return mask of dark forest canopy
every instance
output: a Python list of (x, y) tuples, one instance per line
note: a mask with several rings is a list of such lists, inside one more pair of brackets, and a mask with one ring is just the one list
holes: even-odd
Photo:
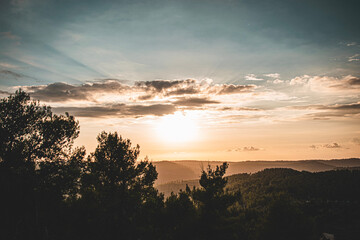
[(73, 148), (73, 142), (79, 134), (79, 125), (72, 115), (54, 115), (50, 108), (30, 99), (28, 94), (20, 90), (14, 94), (1, 100), (0, 105), (0, 195), (0, 239), (250, 239), (319, 239), (323, 232), (335, 234), (336, 239), (358, 239), (360, 220), (360, 171), (347, 169), (317, 173), (301, 172), (288, 169), (269, 169), (253, 174), (243, 174), (225, 177), (228, 165), (224, 163), (214, 168), (209, 167), (201, 171), (197, 187), (192, 188), (186, 185), (180, 190), (165, 197), (153, 186), (158, 175), (155, 166), (146, 160), (138, 161), (140, 148), (118, 134), (102, 132), (98, 136), (98, 145), (94, 152), (86, 155), (84, 148)]

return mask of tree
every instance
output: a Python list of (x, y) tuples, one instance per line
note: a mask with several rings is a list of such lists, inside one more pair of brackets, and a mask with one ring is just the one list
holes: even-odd
[(193, 196), (195, 201), (197, 201), (200, 206), (203, 210), (205, 214), (216, 215), (226, 210), (230, 206), (235, 203), (235, 201), (239, 199), (239, 193), (231, 194), (225, 191), (225, 187), (227, 183), (227, 180), (224, 176), (228, 167), (228, 163), (225, 162), (214, 170), (208, 165), (207, 171), (203, 170), (199, 181), (202, 189), (198, 189), (193, 192)]
[(164, 228), (163, 229), (164, 239), (185, 239), (192, 235), (192, 239), (197, 239), (197, 230), (198, 216), (193, 202), (190, 197), (190, 188), (185, 191), (180, 190), (178, 194), (171, 193), (171, 195), (166, 199), (164, 209), (163, 220), (162, 218)]
[(241, 197), (240, 190), (233, 193), (224, 190), (228, 181), (224, 176), (229, 163), (225, 162), (214, 170), (209, 165), (206, 171), (203, 170), (199, 181), (202, 188), (193, 190), (192, 193), (193, 198), (200, 211), (201, 227), (200, 226), (201, 231), (200, 235), (207, 239), (217, 239), (225, 237), (224, 233), (230, 233), (226, 227), (229, 226), (226, 218), (230, 216), (229, 207), (240, 201)]
[(145, 200), (148, 193), (152, 190), (154, 182), (157, 178), (157, 173), (155, 167), (146, 160), (138, 162), (137, 161), (140, 151), (139, 145), (132, 147), (130, 139), (124, 139), (116, 133), (110, 133), (102, 132), (97, 139), (99, 143), (95, 151), (89, 158), (89, 177), (96, 177), (92, 183), (94, 188), (102, 191), (111, 190), (118, 190), (123, 192), (130, 191), (137, 191), (142, 194), (140, 199)]
[(259, 239), (276, 239), (281, 240), (292, 239), (296, 240), (305, 239), (316, 239), (312, 236), (313, 232), (313, 224), (310, 218), (304, 214), (297, 204), (295, 200), (283, 193), (274, 194), (268, 207), (267, 212), (263, 217), (263, 221), (262, 228), (259, 232)]
[[(97, 137), (98, 145), (94, 153), (92, 153), (88, 160), (87, 173), (83, 178), (82, 201), (89, 206), (87, 213), (89, 215), (87, 220), (96, 226), (93, 230), (89, 237), (111, 239), (118, 237), (128, 239), (138, 238), (143, 234), (139, 229), (144, 225), (148, 231), (154, 222), (151, 216), (158, 207), (162, 207), (163, 199), (153, 186), (154, 182), (158, 176), (155, 167), (146, 160), (137, 162), (140, 151), (139, 145), (132, 147), (130, 139), (124, 139), (116, 133), (109, 133), (103, 132)], [(84, 226), (88, 234), (89, 226)]]
[(0, 203), (0, 212), (2, 212), (0, 238), (6, 239), (15, 238), (35, 238), (40, 239), (48, 237), (55, 232), (61, 233), (61, 226), (65, 225), (67, 221), (62, 221), (64, 216), (65, 200), (77, 197), (80, 186), (80, 175), (85, 154), (84, 148), (72, 149), (74, 139), (79, 135), (79, 123), (67, 113), (63, 115), (54, 115), (49, 106), (41, 106), (38, 101), (31, 101), (29, 95), (20, 89), (8, 97), (0, 100), (0, 192), (1, 196)]
[(19, 89), (15, 94), (1, 100), (0, 103), (0, 157), (2, 161), (14, 159), (28, 161), (45, 160), (49, 161), (67, 157), (71, 150), (74, 139), (78, 137), (79, 131), (79, 124), (74, 118), (67, 113), (64, 115), (57, 115), (53, 114), (49, 106), (41, 106), (39, 102), (35, 101), (30, 101), (30, 95)]

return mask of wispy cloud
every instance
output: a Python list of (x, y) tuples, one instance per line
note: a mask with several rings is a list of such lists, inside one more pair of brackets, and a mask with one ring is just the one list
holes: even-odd
[(245, 93), (253, 91), (256, 87), (255, 85), (239, 85), (227, 84), (224, 84), (220, 85), (216, 85), (212, 87), (209, 89), (209, 93), (215, 92), (215, 93), (219, 95), (236, 94), (241, 93)]
[(198, 83), (195, 79), (188, 79), (184, 80), (172, 80), (174, 81), (166, 80), (143, 81), (136, 82), (134, 86), (140, 88), (148, 94), (139, 97), (140, 100), (146, 100), (151, 99), (157, 96), (161, 96), (161, 97), (177, 95), (196, 94), (200, 93), (203, 89), (201, 87), (202, 83)]
[(304, 75), (302, 76), (296, 77), (292, 79), (291, 80), (289, 84), (294, 86), (296, 85), (305, 86), (309, 88), (314, 91), (334, 91), (351, 91), (356, 90), (357, 92), (360, 88), (360, 78), (350, 75), (345, 76), (341, 78), (325, 76), (314, 76)]
[(272, 83), (277, 84), (285, 83), (283, 82), (285, 81), (278, 79), (274, 79), (276, 80), (272, 81)]
[(252, 81), (260, 81), (265, 79), (259, 78), (254, 74), (249, 74), (245, 76), (245, 80)]
[(324, 148), (329, 148), (333, 149), (338, 148), (342, 148), (342, 146), (335, 142), (334, 143), (328, 144), (323, 145)]
[(349, 57), (348, 60), (349, 62), (360, 61), (360, 57), (359, 59), (360, 54), (356, 54), (354, 55)]
[(223, 107), (218, 110), (225, 111), (260, 111), (262, 110), (258, 108), (242, 107)]
[(240, 147), (232, 149), (227, 150), (230, 152), (253, 152), (263, 150), (263, 149), (252, 146), (247, 146), (243, 147)]
[(211, 100), (207, 98), (189, 98), (184, 97), (180, 98), (176, 98), (178, 99), (174, 102), (175, 105), (182, 106), (188, 106), (192, 107), (201, 106), (208, 104), (216, 104), (220, 103), (219, 101)]
[(349, 119), (356, 118), (358, 118), (360, 113), (360, 102), (355, 102), (357, 103), (342, 104), (326, 105), (317, 105), (297, 106), (289, 107), (289, 109), (306, 110), (315, 110), (315, 112), (309, 113), (307, 113), (304, 117), (308, 119), (321, 120), (327, 120), (332, 118), (345, 117)]
[(339, 149), (344, 148), (343, 146), (335, 142), (333, 143), (329, 143), (321, 145), (311, 145), (308, 147), (315, 150), (320, 148), (335, 149)]
[(0, 70), (0, 75), (4, 75), (13, 77), (18, 78), (20, 78), (24, 76), (24, 75), (17, 73), (13, 71), (7, 70)]
[(264, 74), (264, 76), (277, 79), (280, 78), (280, 74), (278, 73), (270, 73), (268, 74)]
[(103, 117), (119, 117), (117, 118), (126, 117), (140, 117), (148, 115), (159, 116), (170, 114), (174, 113), (176, 110), (175, 106), (170, 104), (139, 105), (114, 104), (113, 105), (108, 104), (103, 106), (81, 107), (58, 107), (54, 108), (54, 111), (59, 113), (68, 112), (75, 115), (75, 116), (82, 117), (98, 118)]
[(29, 86), (21, 87), (25, 90), (29, 92), (33, 98), (38, 99), (45, 101), (52, 102), (63, 102), (71, 100), (96, 100), (94, 97), (95, 94), (102, 94), (115, 93), (120, 94), (130, 89), (130, 87), (121, 83), (122, 82), (111, 80), (107, 80), (102, 82), (88, 83), (80, 85), (73, 85), (65, 83), (55, 83), (47, 85)]
[(19, 68), (15, 65), (4, 62), (0, 62), (0, 67), (11, 69)]
[(358, 44), (355, 42), (350, 42), (345, 45), (349, 47), (351, 46), (355, 46)]

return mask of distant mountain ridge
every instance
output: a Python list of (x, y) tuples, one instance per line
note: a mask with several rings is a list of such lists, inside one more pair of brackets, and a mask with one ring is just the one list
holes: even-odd
[[(290, 168), (299, 171), (320, 172), (333, 170), (341, 168), (351, 168), (360, 167), (360, 158), (350, 158), (346, 159), (318, 160), (279, 161), (251, 161), (229, 162), (229, 167), (226, 176), (242, 173), (254, 173), (269, 168)], [(152, 162), (156, 167), (158, 174), (158, 178), (155, 184), (158, 185), (176, 181), (190, 180), (199, 179), (202, 169), (206, 169), (209, 164), (213, 169), (216, 165), (220, 165), (224, 161), (207, 161), (185, 160), (178, 160), (176, 161), (166, 161)]]

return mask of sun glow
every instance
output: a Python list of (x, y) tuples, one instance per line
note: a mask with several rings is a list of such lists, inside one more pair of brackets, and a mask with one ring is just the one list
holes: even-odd
[(161, 118), (161, 119), (157, 125), (157, 132), (159, 136), (163, 141), (168, 142), (186, 142), (191, 141), (195, 139), (198, 131), (198, 127), (196, 123), (196, 119), (189, 114), (184, 113), (180, 112), (177, 112), (172, 115), (168, 115)]

